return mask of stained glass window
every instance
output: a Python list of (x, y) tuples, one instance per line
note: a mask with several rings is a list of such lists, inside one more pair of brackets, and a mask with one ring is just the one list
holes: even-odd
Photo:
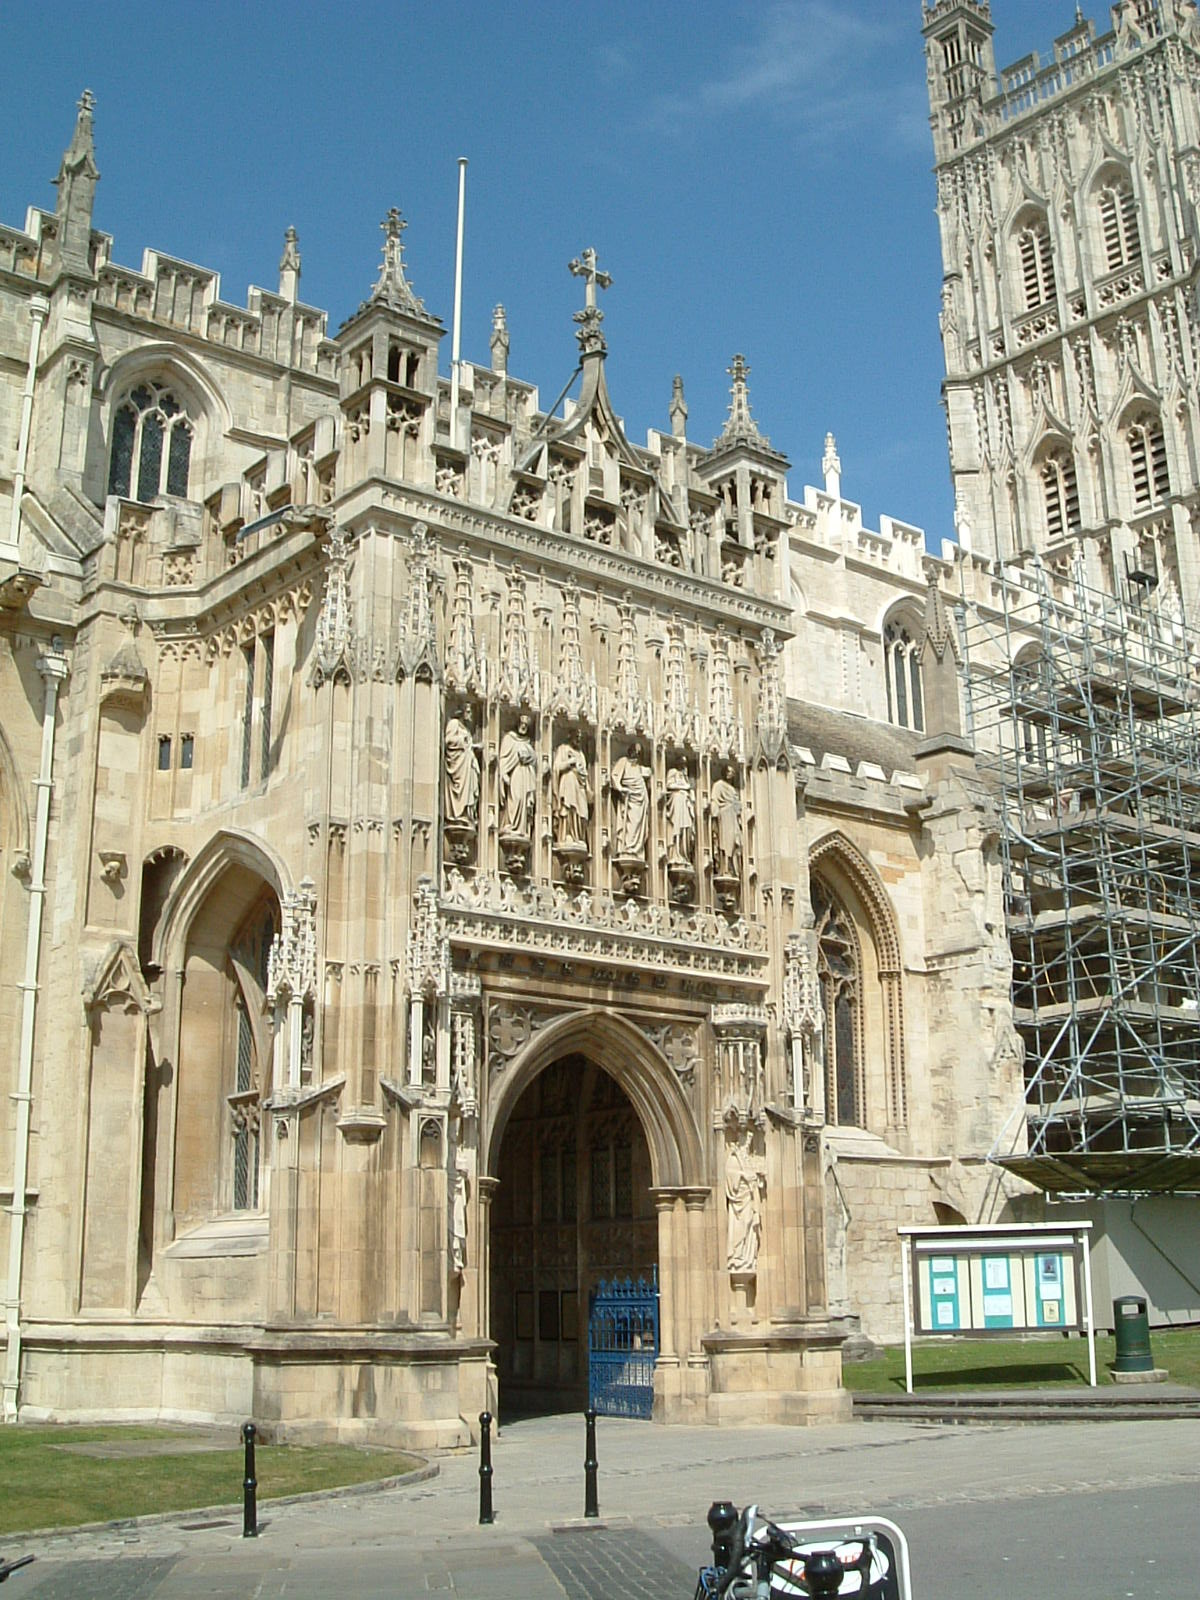
[(814, 873), (811, 892), (818, 946), (818, 971), (825, 1022), (828, 1120), (841, 1125), (863, 1126), (864, 1117), (862, 1086), (862, 999), (861, 962), (857, 935), (848, 913), (821, 878)]
[(108, 493), (149, 501), (164, 493), (182, 497), (187, 495), (193, 428), (177, 397), (162, 385), (153, 382), (139, 384), (114, 411), (108, 484)]

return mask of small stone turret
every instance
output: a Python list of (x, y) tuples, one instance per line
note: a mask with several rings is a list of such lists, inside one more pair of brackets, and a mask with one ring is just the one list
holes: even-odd
[(58, 245), (62, 266), (90, 272), (90, 249), (92, 218), (95, 190), (99, 175), (94, 156), (93, 117), (95, 102), (92, 91), (85, 89), (78, 103), (77, 121), (71, 142), (63, 156), (58, 175), (54, 181), (58, 191), (56, 211), (59, 224)]
[(929, 571), (922, 641), (919, 656), (926, 735), (916, 752), (919, 764), (930, 764), (936, 776), (952, 757), (973, 761), (974, 750), (969, 740), (963, 737), (959, 690), (960, 650), (935, 571)]

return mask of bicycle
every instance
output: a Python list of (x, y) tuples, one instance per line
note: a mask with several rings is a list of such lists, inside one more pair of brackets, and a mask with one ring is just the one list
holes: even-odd
[(714, 1506), (709, 1519), (714, 1531), (714, 1549), (726, 1558), (700, 1570), (694, 1600), (814, 1600), (852, 1596), (859, 1600), (912, 1600), (907, 1541), (897, 1525), (882, 1517), (839, 1518), (779, 1525), (758, 1515), (758, 1505), (749, 1505), (723, 1529), (713, 1516), (726, 1507)]

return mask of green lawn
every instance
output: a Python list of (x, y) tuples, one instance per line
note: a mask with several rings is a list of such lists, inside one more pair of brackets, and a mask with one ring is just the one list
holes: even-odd
[[(913, 1344), (914, 1390), (1019, 1388), (1087, 1384), (1088, 1362), (1086, 1339), (1076, 1335), (1006, 1340), (942, 1340)], [(1156, 1364), (1168, 1370), (1170, 1381), (1200, 1388), (1200, 1329), (1151, 1333), (1151, 1348)], [(881, 1359), (844, 1365), (845, 1388), (860, 1394), (904, 1392), (904, 1346), (890, 1347)], [(1113, 1382), (1109, 1368), (1115, 1357), (1115, 1340), (1109, 1336), (1096, 1337), (1097, 1379), (1101, 1385)]]
[[(241, 1502), (244, 1455), (240, 1447), (216, 1452), (122, 1455), (118, 1460), (84, 1456), (61, 1447), (72, 1443), (137, 1440), (188, 1442), (187, 1432), (146, 1427), (17, 1426), (0, 1428), (0, 1534)], [(259, 1502), (283, 1495), (350, 1485), (404, 1473), (421, 1463), (401, 1451), (363, 1450), (340, 1446), (305, 1448), (259, 1445), (255, 1454)]]

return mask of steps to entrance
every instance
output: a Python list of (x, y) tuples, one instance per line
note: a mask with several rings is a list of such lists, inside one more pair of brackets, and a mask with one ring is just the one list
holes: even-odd
[(1200, 1419), (1200, 1391), (1179, 1385), (1157, 1384), (1096, 1389), (976, 1391), (948, 1391), (937, 1393), (855, 1395), (852, 1401), (855, 1420), (878, 1420), (946, 1422), (984, 1422), (1164, 1420), (1179, 1418)]

